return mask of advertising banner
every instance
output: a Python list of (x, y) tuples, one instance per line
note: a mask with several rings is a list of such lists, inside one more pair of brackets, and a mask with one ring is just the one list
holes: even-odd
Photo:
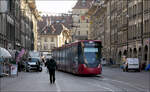
[(18, 70), (17, 72), (18, 69), (18, 66), (16, 64), (12, 64), (11, 67), (11, 75), (17, 75)]

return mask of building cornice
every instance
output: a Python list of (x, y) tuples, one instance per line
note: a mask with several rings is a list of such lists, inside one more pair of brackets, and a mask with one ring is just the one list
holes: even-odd
[(97, 6), (92, 5), (91, 7), (85, 15), (90, 16), (92, 16), (95, 11), (96, 11), (97, 7)]
[(102, 9), (107, 7), (103, 5), (106, 5), (108, 2), (108, 0), (103, 0), (103, 4), (101, 0), (101, 2), (94, 2), (90, 3), (92, 4), (90, 8), (86, 14), (84, 15), (88, 16), (92, 16), (95, 15), (98, 10), (99, 12), (99, 9)]
[(35, 0), (29, 0), (28, 3), (29, 6), (31, 10), (33, 15), (34, 15), (37, 20), (41, 20), (42, 19), (37, 9), (36, 8)]
[(29, 0), (28, 3), (30, 8), (32, 9), (36, 9), (35, 0)]

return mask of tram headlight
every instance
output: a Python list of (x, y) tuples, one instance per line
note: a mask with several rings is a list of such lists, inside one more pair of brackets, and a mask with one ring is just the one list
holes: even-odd
[(83, 67), (86, 68), (87, 67), (86, 64), (83, 64)]
[(101, 66), (101, 64), (99, 64), (98, 67), (99, 69)]

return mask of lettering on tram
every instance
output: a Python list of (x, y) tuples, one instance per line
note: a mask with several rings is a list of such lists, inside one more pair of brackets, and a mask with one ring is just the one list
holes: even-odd
[(68, 44), (64, 46), (57, 48), (53, 49), (52, 52), (57, 62), (58, 70), (64, 71), (76, 74), (89, 74), (87, 75), (91, 74), (94, 75), (101, 74), (102, 72), (102, 68), (100, 60), (101, 60), (101, 50), (102, 46), (101, 45), (101, 41), (97, 40), (82, 40), (80, 41)]

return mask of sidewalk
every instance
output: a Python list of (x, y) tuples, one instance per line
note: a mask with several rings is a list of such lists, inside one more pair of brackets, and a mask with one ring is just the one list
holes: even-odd
[[(123, 71), (120, 66), (121, 65), (117, 65), (113, 64), (115, 65), (106, 65), (102, 67), (105, 67), (113, 69), (111, 70), (116, 70)], [(150, 69), (149, 71), (143, 70), (140, 71), (143, 72), (150, 72)]]
[[(17, 75), (8, 76), (0, 77), (0, 89), (4, 89), (3, 88), (7, 87), (7, 85), (13, 85), (13, 82), (14, 84), (17, 80), (17, 79), (21, 78), (22, 74), (20, 71), (17, 77)], [(19, 77), (19, 75), (20, 75), (20, 76)]]

